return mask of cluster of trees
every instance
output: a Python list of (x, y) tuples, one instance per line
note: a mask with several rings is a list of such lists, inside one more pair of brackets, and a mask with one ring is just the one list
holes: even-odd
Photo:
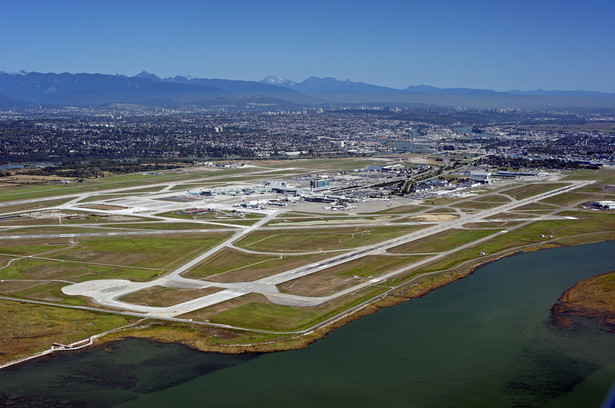
[(176, 168), (181, 166), (181, 163), (175, 162), (157, 162), (149, 163), (141, 161), (125, 162), (110, 160), (96, 160), (87, 163), (75, 162), (69, 162), (54, 166), (48, 166), (41, 168), (34, 168), (21, 173), (23, 174), (44, 176), (49, 175), (61, 175), (62, 177), (83, 179), (86, 178), (96, 178), (104, 176), (111, 173), (115, 174), (130, 173), (146, 171), (158, 171)]

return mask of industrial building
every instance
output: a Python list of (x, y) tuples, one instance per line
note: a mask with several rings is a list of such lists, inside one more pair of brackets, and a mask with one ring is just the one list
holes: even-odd
[(488, 184), (492, 181), (491, 178), (492, 173), (491, 172), (481, 171), (471, 171), (470, 174), (470, 178), (473, 183)]

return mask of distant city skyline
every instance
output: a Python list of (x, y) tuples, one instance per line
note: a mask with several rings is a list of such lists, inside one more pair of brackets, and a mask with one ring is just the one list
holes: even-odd
[(314, 1), (297, 3), (270, 0), (217, 2), (205, 1), (117, 1), (97, 2), (25, 0), (4, 4), (0, 19), (0, 71), (19, 71), (121, 74), (133, 76), (144, 70), (162, 77), (179, 75), (259, 81), (272, 74), (300, 82), (311, 76), (331, 77), (401, 89), (420, 84), (438, 87), (506, 90), (588, 90), (615, 93), (615, 53), (613, 49), (615, 4), (612, 0), (561, 1), (455, 1), (451, 0), (417, 1)]

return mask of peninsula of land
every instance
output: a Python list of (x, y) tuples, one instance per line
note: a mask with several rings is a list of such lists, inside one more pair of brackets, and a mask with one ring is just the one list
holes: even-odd
[(573, 320), (570, 316), (579, 316), (584, 318), (593, 319), (608, 327), (615, 328), (615, 272), (610, 272), (582, 280), (566, 291), (560, 298), (557, 304), (553, 307), (552, 311), (555, 321), (558, 326), (567, 328), (573, 326)]

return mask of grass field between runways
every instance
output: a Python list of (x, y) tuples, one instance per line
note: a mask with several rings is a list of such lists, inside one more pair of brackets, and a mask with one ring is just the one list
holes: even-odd
[(193, 278), (200, 278), (215, 282), (234, 282), (251, 281), (283, 272), (324, 259), (331, 256), (330, 254), (294, 255), (291, 256), (287, 255), (282, 256), (274, 255), (246, 253), (238, 250), (229, 248), (225, 248), (198, 265), (193, 269), (183, 274), (183, 276)]
[(98, 237), (79, 240), (79, 245), (55, 256), (60, 259), (131, 266), (139, 266), (151, 268), (169, 269), (185, 262), (230, 237), (231, 233), (222, 232), (218, 233), (187, 234), (173, 235), (171, 231), (169, 235), (141, 237), (135, 236), (113, 237)]
[(303, 277), (277, 285), (280, 291), (293, 294), (305, 296), (328, 296), (366, 281), (388, 272), (408, 266), (426, 257), (424, 256), (390, 256), (373, 255), (367, 256), (319, 271)]
[(253, 251), (274, 252), (298, 252), (319, 251), (354, 248), (384, 241), (417, 231), (426, 227), (421, 225), (415, 226), (375, 227), (364, 227), (309, 229), (298, 229), (291, 231), (279, 230), (257, 231), (240, 240), (236, 245)]

